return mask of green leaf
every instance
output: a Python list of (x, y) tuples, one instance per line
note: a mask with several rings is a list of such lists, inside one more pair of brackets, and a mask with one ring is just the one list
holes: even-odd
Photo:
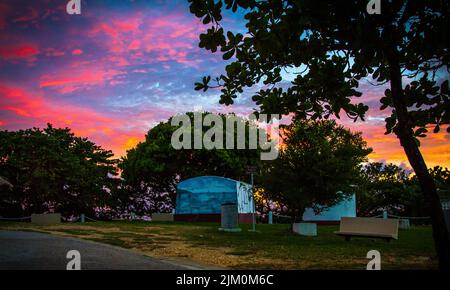
[(205, 15), (207, 16), (203, 19), (203, 24), (205, 25), (211, 22), (211, 17), (209, 15)]
[(440, 126), (438, 125), (436, 125), (433, 131), (434, 133), (438, 133), (440, 130)]
[(233, 49), (231, 49), (231, 50), (223, 54), (223, 59), (226, 60), (230, 59), (234, 54), (235, 50)]
[(204, 87), (205, 86), (201, 83), (196, 82), (194, 85), (195, 85), (195, 88), (194, 89), (198, 91), (198, 90), (202, 90)]
[(440, 89), (441, 94), (446, 94), (446, 96), (449, 92), (449, 82), (450, 81), (446, 80), (441, 84), (441, 91)]
[(390, 116), (390, 117), (385, 118), (386, 126), (386, 130), (385, 135), (386, 135), (392, 132), (392, 130), (396, 123), (396, 118), (394, 116)]
[(422, 127), (418, 129), (417, 129), (414, 134), (414, 136), (421, 137), (425, 137), (426, 135), (424, 134), (428, 132), (428, 130), (426, 128)]
[(228, 38), (230, 43), (234, 44), (235, 39), (234, 34), (230, 31), (227, 32), (227, 36)]

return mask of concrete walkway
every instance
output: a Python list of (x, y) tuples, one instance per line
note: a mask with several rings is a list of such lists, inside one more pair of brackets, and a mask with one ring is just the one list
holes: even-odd
[(200, 269), (193, 266), (181, 265), (155, 258), (148, 257), (122, 248), (89, 241), (66, 237), (55, 236), (41, 233), (12, 231), (0, 231), (0, 269), (45, 269), (66, 270), (66, 266), (70, 259), (66, 258), (67, 252), (71, 250), (75, 250), (79, 251), (81, 258), (81, 270), (88, 270), (107, 269), (152, 270), (179, 270)]

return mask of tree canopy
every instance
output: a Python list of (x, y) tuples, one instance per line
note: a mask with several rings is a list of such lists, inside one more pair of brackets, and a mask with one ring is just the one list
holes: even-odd
[[(362, 93), (358, 88), (360, 83), (368, 78), (380, 85), (390, 81), (388, 58), (398, 57), (398, 63), (404, 76), (411, 79), (403, 91), (409, 113), (409, 128), (417, 127), (416, 136), (423, 136), (429, 123), (435, 125), (434, 131), (439, 131), (439, 126), (450, 122), (449, 108), (448, 69), (450, 58), (448, 50), (448, 4), (444, 1), (384, 1), (381, 15), (369, 15), (366, 10), (367, 2), (355, 0), (343, 2), (335, 1), (279, 1), (275, 0), (261, 1), (237, 1), (189, 0), (191, 12), (211, 26), (200, 38), (199, 46), (213, 52), (220, 50), (225, 60), (236, 57), (225, 69), (226, 73), (215, 78), (205, 77), (202, 82), (196, 84), (196, 89), (205, 90), (217, 86), (221, 88), (221, 103), (232, 104), (235, 98), (248, 87), (262, 83), (266, 87), (255, 93), (252, 98), (260, 107), (261, 111), (268, 113), (294, 113), (298, 117), (327, 118), (332, 115), (339, 117), (343, 113), (353, 120), (363, 119), (369, 107), (363, 103)], [(227, 9), (244, 9), (246, 28), (245, 34), (224, 30), (220, 23), (222, 19), (222, 7), (224, 3)], [(391, 132), (398, 121), (391, 89), (387, 89), (384, 97), (380, 98), (382, 110), (393, 107), (392, 115), (386, 121), (387, 132)], [(295, 76), (294, 81), (285, 81), (290, 72)]]
[[(362, 216), (374, 216), (380, 214), (384, 209), (391, 214), (400, 215), (406, 213), (411, 216), (412, 214), (411, 210), (412, 200), (419, 200), (423, 202), (423, 198), (417, 195), (415, 188), (410, 181), (410, 174), (405, 170), (394, 164), (386, 164), (378, 162), (373, 162), (365, 165), (362, 170), (362, 181), (357, 192), (357, 202), (358, 214)], [(414, 216), (424, 216), (427, 211), (414, 212)]]
[[(248, 87), (257, 86), (261, 88), (252, 96), (262, 113), (293, 113), (296, 118), (326, 119), (332, 116), (339, 118), (344, 114), (355, 121), (364, 119), (369, 108), (360, 87), (361, 82), (369, 82), (375, 85), (386, 85), (385, 95), (379, 97), (380, 110), (386, 110), (390, 116), (385, 119), (386, 135), (393, 132), (398, 137), (409, 161), (416, 174), (426, 202), (432, 209), (431, 214), (434, 239), (441, 269), (450, 269), (450, 246), (449, 235), (435, 183), (429, 172), (420, 150), (418, 137), (425, 137), (430, 127), (437, 133), (443, 124), (449, 133), (450, 114), (449, 81), (449, 2), (440, 0), (420, 1), (407, 0), (383, 1), (380, 14), (368, 14), (367, 1), (353, 0), (346, 1), (280, 0), (189, 0), (191, 12), (209, 27), (206, 32), (200, 34), (199, 46), (212, 52), (222, 51), (224, 60), (235, 58), (225, 68), (225, 73), (216, 77), (205, 76), (202, 81), (195, 84), (195, 89), (205, 91), (211, 88), (221, 88), (221, 103), (230, 104)], [(223, 6), (230, 11), (243, 13), (246, 28), (239, 32), (225, 31), (221, 24)]]
[(95, 214), (96, 208), (101, 208), (108, 204), (111, 198), (110, 191), (114, 184), (114, 176), (117, 175), (112, 152), (104, 149), (85, 138), (77, 137), (67, 128), (55, 128), (49, 124), (46, 129), (35, 128), (16, 131), (0, 131), (0, 175), (8, 180), (13, 186), (6, 188), (2, 186), (0, 202), (0, 215), (16, 217), (33, 213), (59, 212), (66, 216), (77, 215), (83, 213), (90, 215)]
[[(430, 216), (430, 209), (425, 202), (424, 198), (420, 191), (420, 185), (416, 176), (401, 167), (391, 163), (386, 164), (378, 162), (372, 162), (365, 165), (362, 169), (362, 179), (357, 191), (357, 202), (358, 214), (362, 216), (372, 216), (380, 214), (384, 210), (391, 214), (401, 216), (424, 217)], [(438, 166), (429, 169), (430, 173), (439, 189), (442, 197), (447, 198), (450, 194), (450, 171), (446, 168)], [(421, 220), (422, 222), (427, 220)]]
[(304, 121), (298, 120), (294, 123), (283, 128), (283, 142), (278, 159), (265, 163), (263, 172), (259, 182), (269, 198), (286, 206), (296, 219), (301, 219), (305, 208), (310, 206), (317, 212), (323, 211), (355, 192), (354, 185), (359, 182), (359, 174), (362, 162), (367, 161), (367, 156), (371, 151), (359, 133), (354, 133), (341, 126), (337, 125), (335, 121)]
[[(131, 198), (141, 200), (146, 196), (152, 195), (154, 200), (170, 201), (171, 205), (175, 205), (176, 185), (179, 181), (192, 177), (204, 175), (214, 175), (227, 177), (235, 179), (249, 181), (245, 170), (247, 165), (258, 165), (260, 156), (260, 150), (250, 150), (248, 146), (248, 134), (245, 149), (233, 150), (221, 149), (187, 149), (177, 150), (172, 147), (171, 140), (173, 134), (181, 125), (171, 126), (172, 116), (168, 121), (160, 123), (148, 131), (144, 142), (139, 143), (136, 147), (128, 151), (126, 156), (122, 159), (119, 166), (122, 170), (122, 177), (127, 187), (132, 193)], [(254, 125), (242, 118), (236, 118), (240, 122), (244, 122), (246, 132)], [(191, 121), (192, 134), (194, 131), (194, 113), (187, 113)], [(159, 206), (146, 208), (147, 212), (157, 211), (162, 202)], [(201, 133), (202, 137), (212, 126), (204, 126)], [(218, 114), (224, 122), (232, 115)], [(237, 135), (237, 123), (235, 129), (234, 134)], [(200, 113), (204, 116), (209, 113)], [(192, 137), (192, 148), (194, 141)], [(237, 138), (233, 139), (237, 142)]]

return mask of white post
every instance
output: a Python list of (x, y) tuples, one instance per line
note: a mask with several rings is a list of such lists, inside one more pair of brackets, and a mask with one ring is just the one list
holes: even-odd
[(251, 183), (252, 189), (253, 205), (253, 221), (252, 230), (255, 231), (256, 231), (256, 208), (254, 192), (254, 182), (253, 173), (251, 173)]

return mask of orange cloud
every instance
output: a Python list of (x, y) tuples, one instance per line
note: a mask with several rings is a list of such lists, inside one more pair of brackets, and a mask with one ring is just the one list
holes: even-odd
[[(354, 131), (359, 131), (363, 132), (363, 136), (369, 146), (373, 148), (373, 152), (369, 156), (370, 161), (382, 161), (391, 162), (397, 164), (405, 163), (409, 165), (408, 160), (398, 139), (394, 134), (385, 135), (385, 126), (384, 121), (350, 122), (344, 120), (338, 122)], [(444, 127), (438, 134), (430, 133), (424, 138), (419, 139), (421, 143), (420, 149), (428, 167), (441, 166), (450, 167), (450, 134), (446, 133)]]
[(122, 148), (122, 150), (128, 150), (134, 147), (140, 142), (142, 141), (143, 137), (144, 136), (139, 137), (133, 136), (129, 138), (128, 138)]

